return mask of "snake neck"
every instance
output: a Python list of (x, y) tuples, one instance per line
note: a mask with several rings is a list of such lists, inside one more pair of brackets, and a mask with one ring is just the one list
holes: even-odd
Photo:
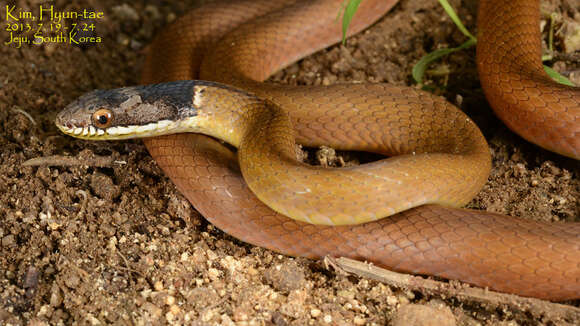
[[(193, 90), (194, 96), (192, 104), (196, 111), (196, 115), (183, 121), (185, 132), (201, 133), (224, 141), (235, 147), (239, 148), (258, 131), (267, 132), (271, 130), (284, 130), (284, 133), (277, 132), (266, 137), (266, 139), (284, 138), (289, 143), (281, 151), (285, 153), (292, 153), (294, 146), (294, 134), (289, 114), (275, 104), (267, 100), (263, 100), (253, 95), (229, 86), (215, 84), (219, 87), (206, 85), (195, 86)], [(291, 158), (296, 156), (291, 154)]]

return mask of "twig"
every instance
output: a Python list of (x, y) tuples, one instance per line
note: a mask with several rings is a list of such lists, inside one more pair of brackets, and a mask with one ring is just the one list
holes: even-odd
[(324, 257), (324, 264), (337, 267), (343, 272), (353, 273), (359, 276), (372, 279), (399, 288), (403, 288), (416, 291), (428, 292), (434, 294), (444, 297), (459, 297), (465, 300), (475, 302), (487, 306), (491, 305), (496, 306), (501, 305), (505, 305), (512, 309), (521, 311), (523, 310), (528, 312), (535, 316), (557, 320), (565, 319), (574, 320), (580, 320), (580, 308), (572, 306), (555, 303), (538, 299), (522, 297), (516, 295), (500, 293), (486, 289), (466, 287), (457, 288), (448, 283), (411, 275), (394, 272), (363, 262), (341, 257), (340, 258)]
[(122, 259), (126, 267), (120, 266), (115, 267), (121, 269), (131, 272), (132, 272), (144, 278), (145, 278), (145, 275), (144, 275), (139, 271), (135, 269), (131, 268), (129, 263), (125, 256), (120, 252), (116, 246), (114, 247), (116, 252)]
[(20, 113), (30, 120), (33, 125), (36, 126), (37, 124), (36, 122), (31, 115), (27, 112), (21, 109), (17, 108), (13, 108), (12, 111), (15, 112)]
[(85, 166), (108, 167), (112, 166), (114, 164), (124, 164), (125, 162), (121, 161), (117, 161), (113, 158), (108, 156), (95, 156), (91, 158), (84, 158), (64, 156), (58, 155), (53, 155), (55, 156), (50, 156), (34, 158), (28, 160), (22, 163), (23, 166)]
[(565, 53), (555, 52), (552, 57), (552, 61), (559, 61), (576, 62), (580, 61), (580, 52), (576, 51), (576, 52), (569, 53)]

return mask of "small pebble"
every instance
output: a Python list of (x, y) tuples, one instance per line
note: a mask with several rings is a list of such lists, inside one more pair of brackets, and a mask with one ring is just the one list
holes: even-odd
[(353, 321), (355, 325), (365, 325), (366, 323), (366, 318), (359, 316), (355, 316), (354, 320)]
[(172, 305), (171, 307), (170, 305), (169, 311), (174, 315), (178, 315), (181, 311), (181, 309), (176, 305)]
[(399, 300), (394, 296), (388, 296), (386, 300), (387, 305), (392, 306), (394, 306), (398, 304), (399, 302)]
[(319, 309), (314, 308), (310, 310), (310, 315), (314, 318), (316, 318), (320, 316), (321, 312)]
[(14, 235), (10, 234), (2, 238), (1, 244), (3, 248), (11, 247), (15, 244)]
[(69, 288), (73, 289), (77, 288), (80, 283), (80, 280), (78, 276), (74, 274), (70, 275), (68, 276), (70, 277), (65, 278), (64, 282)]
[(430, 306), (417, 304), (408, 304), (400, 307), (395, 316), (392, 325), (397, 326), (405, 326), (409, 325), (422, 326), (455, 326), (456, 324), (455, 318), (452, 312), (447, 306), (436, 308)]
[(286, 292), (299, 289), (304, 286), (306, 276), (303, 267), (299, 266), (295, 261), (291, 261), (286, 263), (277, 265), (268, 269), (264, 274), (265, 281), (278, 291)]
[(129, 4), (121, 4), (123, 5), (113, 7), (112, 10), (113, 15), (118, 18), (122, 20), (127, 20), (138, 21), (140, 17), (136, 10), (128, 5)]

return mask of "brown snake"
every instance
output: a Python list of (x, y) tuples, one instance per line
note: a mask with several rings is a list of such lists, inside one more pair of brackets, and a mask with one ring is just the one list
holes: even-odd
[[(342, 1), (244, 0), (240, 1), (217, 1), (192, 11), (165, 30), (150, 47), (142, 78), (144, 84), (197, 78), (222, 82), (251, 92), (288, 110), (294, 131), (285, 127), (270, 131), (258, 123), (246, 128), (258, 144), (242, 146), (237, 155), (212, 138), (196, 134), (181, 134), (143, 139), (150, 153), (183, 194), (211, 223), (240, 240), (290, 255), (318, 258), (329, 255), (365, 260), (393, 270), (455, 279), (504, 292), (555, 300), (578, 298), (580, 293), (580, 223), (552, 224), (524, 220), (492, 213), (433, 205), (428, 203), (461, 206), (471, 199), (486, 181), (490, 165), (487, 144), (472, 121), (445, 101), (416, 90), (379, 84), (364, 84), (301, 88), (261, 83), (273, 72), (315, 51), (339, 41), (340, 35), (335, 23), (337, 9)], [(580, 92), (576, 89), (555, 84), (543, 74), (540, 58), (538, 3), (534, 1), (486, 0), (480, 5), (479, 22), (478, 67), (486, 95), (498, 115), (509, 127), (534, 143), (578, 160), (580, 151)], [(293, 132), (298, 143), (314, 146), (325, 144), (341, 149), (360, 149), (382, 153), (395, 157), (355, 169), (356, 173), (341, 169), (342, 181), (333, 181), (334, 173), (317, 168), (296, 169), (284, 159), (293, 155)], [(235, 161), (239, 159), (249, 187), (278, 211), (294, 206), (308, 219), (331, 223), (318, 211), (329, 212), (342, 224), (373, 209), (379, 215), (399, 213), (379, 220), (357, 225), (331, 226), (313, 225), (289, 219), (264, 205), (248, 188)], [(356, 33), (382, 16), (397, 1), (367, 0), (361, 4), (350, 31)], [(219, 89), (200, 87), (193, 94), (215, 95), (215, 99), (193, 98), (193, 102), (229, 107), (239, 101)], [(301, 195), (312, 190), (301, 188), (296, 178), (308, 179), (315, 187), (316, 196)], [(255, 118), (273, 127), (285, 117), (283, 113), (280, 118)], [(251, 144), (233, 136), (231, 143)], [(214, 127), (228, 133), (219, 120)], [(265, 171), (269, 177), (251, 177)], [(359, 107), (367, 114), (359, 117)]]

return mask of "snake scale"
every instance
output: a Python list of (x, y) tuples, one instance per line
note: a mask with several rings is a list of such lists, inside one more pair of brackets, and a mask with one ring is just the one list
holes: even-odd
[[(417, 89), (379, 84), (357, 84), (308, 87), (295, 87), (262, 83), (269, 75), (305, 56), (339, 41), (341, 35), (334, 21), (342, 0), (301, 1), (297, 0), (214, 1), (190, 12), (163, 31), (149, 48), (141, 83), (152, 85), (91, 92), (71, 104), (57, 117), (57, 126), (66, 133), (82, 138), (97, 139), (143, 137), (150, 154), (188, 200), (212, 223), (237, 239), (289, 255), (317, 258), (329, 255), (365, 260), (393, 270), (442, 277), (510, 293), (553, 300), (578, 299), (580, 291), (580, 223), (548, 224), (481, 211), (456, 208), (468, 202), (486, 182), (490, 167), (490, 156), (486, 141), (474, 122), (448, 102)], [(481, 0), (478, 16), (478, 68), (485, 94), (498, 116), (513, 130), (535, 144), (577, 160), (580, 155), (580, 97), (578, 89), (553, 83), (544, 73), (540, 60), (539, 9), (538, 1), (516, 0)], [(295, 142), (310, 146), (328, 145), (345, 150), (362, 150), (384, 154), (390, 158), (352, 168), (330, 169), (308, 166), (295, 160)], [(380, 18), (397, 1), (367, 0), (362, 2), (349, 30), (354, 34)], [(238, 148), (237, 154), (215, 137)]]

